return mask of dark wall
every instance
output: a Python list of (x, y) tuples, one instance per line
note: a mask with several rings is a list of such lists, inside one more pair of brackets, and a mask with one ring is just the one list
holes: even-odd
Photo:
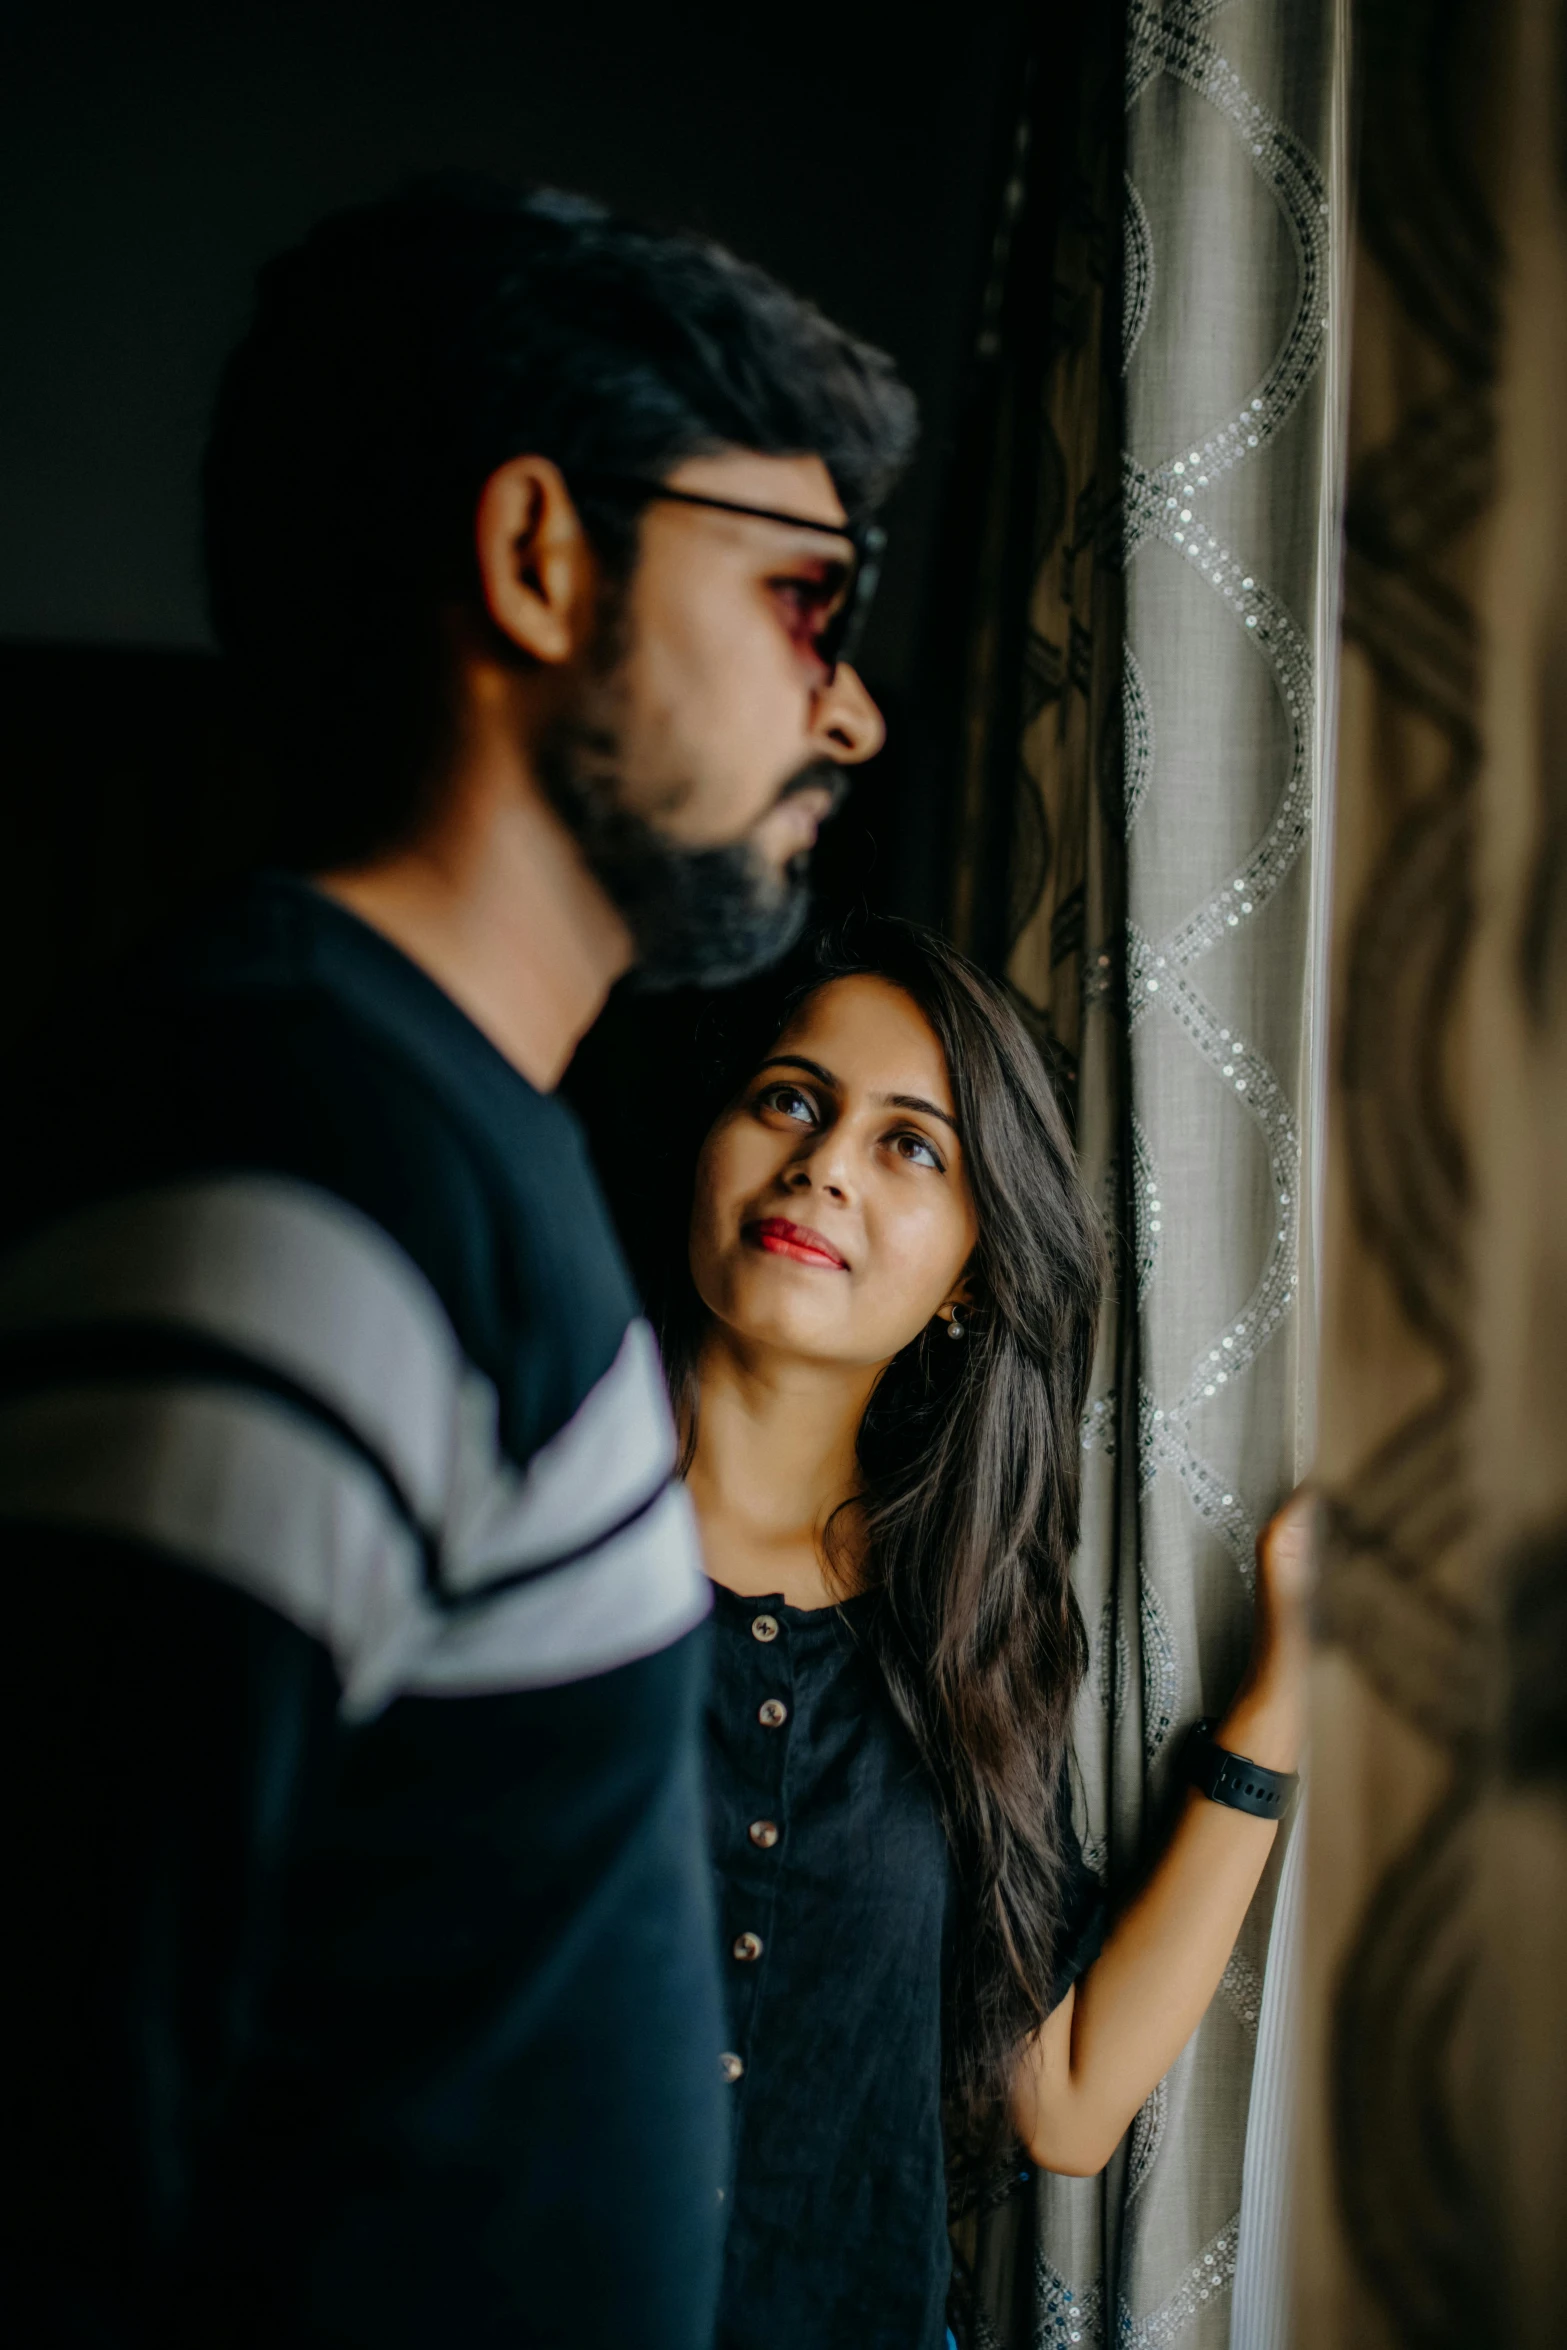
[(893, 517), (894, 545), (866, 664), (896, 699), (909, 688), (942, 480), (988, 236), (998, 125), (1011, 109), (1013, 0), (856, 0), (816, 10), (617, 0), (425, 0), (210, 0), (188, 7), (11, 0), (0, 13), (0, 306), (8, 350), (0, 385), (0, 638), (194, 646), (206, 641), (196, 554), (195, 472), (220, 357), (241, 328), (255, 265), (331, 206), (380, 190), (409, 170), (456, 164), (581, 187), (633, 212), (706, 229), (748, 254), (899, 357), (926, 413), (925, 449)]

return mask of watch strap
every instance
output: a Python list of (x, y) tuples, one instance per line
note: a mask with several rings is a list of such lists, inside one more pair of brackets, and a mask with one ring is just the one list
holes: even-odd
[(1212, 1735), (1215, 1725), (1211, 1720), (1200, 1720), (1189, 1733), (1182, 1752), (1182, 1771), (1187, 1780), (1210, 1800), (1267, 1820), (1278, 1820), (1286, 1810), (1298, 1783), (1297, 1775), (1270, 1770), (1216, 1743)]

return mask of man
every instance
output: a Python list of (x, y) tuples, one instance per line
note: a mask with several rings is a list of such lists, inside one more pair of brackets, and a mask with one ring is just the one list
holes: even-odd
[(702, 2347), (711, 2322), (722, 2211), (722, 2042), (695, 1757), (707, 1603), (656, 1366), (574, 1125), (551, 1091), (614, 979), (636, 962), (650, 983), (731, 978), (781, 952), (799, 925), (803, 861), (845, 769), (878, 747), (881, 720), (842, 651), (875, 548), (865, 522), (908, 451), (913, 410), (886, 364), (754, 271), (699, 241), (640, 233), (573, 199), (439, 183), (333, 220), (263, 273), (255, 322), (225, 376), (206, 468), (206, 543), (215, 627), (275, 768), (287, 862), (59, 1018), (12, 1080), (13, 1138), (0, 1205), (0, 1505), (12, 1598), (12, 1932), (26, 1975), (12, 2006), (18, 2246), (7, 2262), (31, 2344)]

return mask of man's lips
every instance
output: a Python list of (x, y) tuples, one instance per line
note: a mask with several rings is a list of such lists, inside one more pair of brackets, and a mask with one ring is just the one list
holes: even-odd
[(744, 1227), (743, 1238), (769, 1253), (788, 1257), (798, 1262), (834, 1270), (848, 1270), (846, 1260), (815, 1230), (797, 1225), (786, 1219), (771, 1216)]
[(770, 836), (776, 845), (792, 855), (813, 848), (821, 826), (831, 812), (833, 802), (825, 792), (814, 791), (806, 795), (786, 800), (770, 811), (765, 821)]

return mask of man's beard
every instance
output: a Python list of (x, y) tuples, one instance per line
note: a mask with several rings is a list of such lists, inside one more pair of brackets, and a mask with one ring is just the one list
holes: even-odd
[[(781, 868), (768, 865), (749, 836), (723, 847), (692, 849), (670, 839), (653, 822), (623, 807), (617, 744), (611, 732), (568, 721), (551, 730), (538, 748), (539, 771), (551, 803), (575, 837), (586, 862), (631, 931), (637, 962), (632, 984), (650, 992), (692, 985), (717, 988), (745, 979), (781, 959), (800, 937), (809, 914), (809, 851), (801, 851)], [(771, 805), (807, 789), (830, 791), (836, 808), (846, 781), (832, 765), (814, 761), (783, 784)]]

